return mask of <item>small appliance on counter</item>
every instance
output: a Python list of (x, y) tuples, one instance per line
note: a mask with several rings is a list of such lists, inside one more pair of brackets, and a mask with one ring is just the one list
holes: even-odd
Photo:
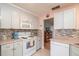
[(18, 32), (13, 32), (12, 35), (12, 39), (19, 39), (18, 36)]

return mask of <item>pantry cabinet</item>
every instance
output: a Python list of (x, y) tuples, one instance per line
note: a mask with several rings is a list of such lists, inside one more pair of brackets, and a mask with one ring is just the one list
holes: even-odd
[(69, 46), (70, 45), (61, 43), (55, 42), (51, 42), (51, 48), (50, 55), (53, 56), (69, 56)]
[(72, 9), (68, 9), (61, 12), (58, 12), (54, 13), (54, 29), (75, 29), (76, 27), (76, 14), (75, 10), (76, 12), (75, 8), (70, 8)]

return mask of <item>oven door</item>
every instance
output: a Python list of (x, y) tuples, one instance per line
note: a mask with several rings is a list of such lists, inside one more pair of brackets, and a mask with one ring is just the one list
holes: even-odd
[[(24, 57), (25, 55), (29, 56), (33, 54), (35, 51), (36, 50), (35, 45), (35, 39), (33, 42), (33, 46), (30, 46), (30, 40), (29, 39), (27, 40), (23, 40), (23, 53)], [(33, 38), (32, 37), (32, 39), (33, 39)]]

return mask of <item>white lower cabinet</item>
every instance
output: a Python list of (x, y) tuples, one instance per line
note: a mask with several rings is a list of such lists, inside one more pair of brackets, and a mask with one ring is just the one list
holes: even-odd
[(22, 41), (18, 41), (18, 42), (11, 43), (9, 44), (1, 45), (1, 50), (0, 48), (1, 52), (1, 56), (22, 56), (23, 54), (22, 49), (23, 49), (22, 45)]
[(27, 44), (28, 40), (26, 39), (24, 40), (23, 41), (23, 56), (24, 56), (28, 55), (27, 46)]
[(1, 56), (13, 56), (13, 44), (4, 44), (6, 45), (2, 45), (1, 48)]
[(15, 42), (14, 45), (14, 49), (13, 47), (14, 52), (14, 56), (22, 56), (23, 51), (22, 53), (23, 46), (22, 45), (22, 41), (18, 41), (20, 42)]
[(69, 56), (69, 46), (70, 45), (61, 43), (55, 42), (51, 42), (51, 48), (50, 55), (53, 56)]
[(70, 46), (70, 56), (79, 56), (79, 47), (74, 46)]
[[(12, 43), (8, 43), (8, 44), (0, 45), (0, 54), (1, 56), (30, 56), (33, 55), (36, 52), (36, 37), (32, 37), (33, 38), (25, 39), (23, 41), (18, 41), (16, 40), (13, 42)], [(33, 46), (30, 46), (28, 45), (30, 43), (30, 39), (33, 39)], [(29, 47), (28, 47), (29, 46)]]
[(41, 45), (41, 41), (40, 37), (37, 36), (35, 37), (36, 41), (36, 50), (39, 50), (40, 49), (42, 44)]

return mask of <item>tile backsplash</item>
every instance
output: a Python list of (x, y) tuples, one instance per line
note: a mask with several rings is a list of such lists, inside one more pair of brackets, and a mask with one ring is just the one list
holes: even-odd
[(38, 30), (33, 29), (35, 30), (27, 30), (23, 29), (25, 30), (21, 29), (23, 30), (17, 29), (0, 29), (0, 39), (2, 39), (2, 35), (4, 35), (8, 38), (6, 39), (12, 39), (12, 33), (15, 32), (31, 32), (33, 36), (37, 36), (38, 34)]
[(55, 32), (55, 36), (59, 35), (64, 36), (73, 37), (74, 36), (79, 37), (79, 30), (73, 29), (56, 29)]

